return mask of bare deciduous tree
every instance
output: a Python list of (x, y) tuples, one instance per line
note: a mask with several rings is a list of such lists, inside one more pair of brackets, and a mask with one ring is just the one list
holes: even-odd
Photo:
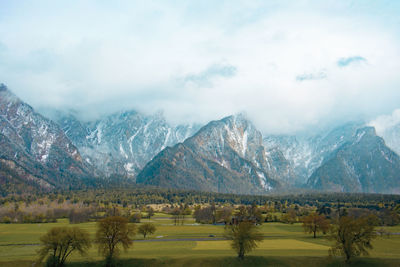
[(322, 215), (318, 215), (317, 213), (312, 213), (304, 218), (303, 221), (303, 227), (305, 232), (308, 233), (313, 233), (313, 237), (316, 238), (316, 234), (321, 231), (324, 235), (325, 234), (327, 233), (330, 227), (330, 223), (328, 219), (326, 219), (326, 217)]
[(114, 259), (119, 253), (119, 246), (121, 246), (126, 250), (133, 244), (132, 239), (135, 234), (135, 225), (128, 225), (128, 219), (118, 216), (113, 216), (102, 219), (98, 223), (98, 228), (96, 234), (96, 241), (98, 244), (99, 249), (99, 253), (105, 256), (106, 260), (106, 265), (111, 266)]
[(91, 245), (89, 236), (88, 232), (77, 227), (54, 227), (48, 231), (45, 235), (40, 238), (42, 244), (42, 248), (38, 252), (39, 258), (38, 262), (42, 262), (45, 257), (48, 256), (47, 262), (47, 266), (52, 266), (56, 267), (60, 266), (64, 266), (66, 260), (74, 251), (78, 251), (80, 254), (84, 255)]
[(138, 232), (143, 235), (144, 239), (145, 239), (148, 234), (153, 234), (156, 230), (156, 228), (154, 224), (150, 223), (145, 223), (141, 225), (140, 225), (138, 229)]
[(367, 249), (372, 249), (371, 240), (376, 237), (376, 233), (373, 226), (368, 221), (368, 217), (365, 217), (357, 219), (347, 216), (342, 216), (339, 220), (337, 224), (332, 228), (331, 235), (331, 239), (335, 242), (330, 250), (330, 254), (337, 255), (345, 256), (346, 262), (349, 262), (352, 257), (358, 256), (362, 254), (364, 255), (368, 255)]
[(257, 227), (254, 223), (250, 222), (239, 222), (241, 223), (226, 226), (225, 233), (225, 237), (230, 240), (232, 240), (231, 247), (236, 250), (240, 259), (243, 259), (245, 254), (257, 247), (257, 242), (261, 242), (263, 238), (262, 234), (258, 231)]

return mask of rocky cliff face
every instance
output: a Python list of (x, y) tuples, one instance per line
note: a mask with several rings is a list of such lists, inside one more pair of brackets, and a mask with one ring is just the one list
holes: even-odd
[(41, 190), (50, 190), (54, 188), (54, 185), (49, 180), (51, 173), (47, 170), (39, 163), (36, 161), (20, 147), (12, 142), (9, 138), (2, 134), (0, 134), (0, 145), (1, 149), (0, 154), (0, 194), (4, 195), (11, 192), (15, 193), (22, 192), (34, 191), (38, 189)]
[(354, 122), (336, 127), (325, 134), (310, 135), (292, 136), (279, 135), (267, 136), (263, 140), (266, 148), (270, 150), (273, 149), (280, 151), (288, 163), (288, 164), (293, 170), (292, 180), (288, 181), (289, 184), (296, 186), (305, 184), (314, 171), (321, 165), (325, 158), (329, 157), (333, 152), (347, 142), (351, 140), (357, 131), (357, 129), (363, 125), (362, 123)]
[(228, 117), (219, 121), (214, 121), (205, 126), (196, 134), (182, 143), (163, 151), (147, 164), (143, 170), (138, 176), (138, 183), (169, 187), (233, 193), (264, 193), (285, 188), (295, 189), (297, 186), (327, 191), (359, 192), (399, 193), (400, 178), (399, 174), (400, 166), (399, 156), (387, 147), (382, 138), (376, 136), (374, 128), (363, 127), (361, 123), (350, 123), (337, 127), (325, 134), (304, 137), (288, 136), (268, 136), (263, 139), (261, 134), (243, 115)]
[(382, 138), (377, 136), (373, 127), (366, 127), (358, 130), (356, 134), (353, 136), (353, 140), (347, 142), (331, 154), (313, 174), (307, 183), (309, 187), (316, 189), (328, 191), (349, 192), (388, 193), (400, 194), (400, 157), (386, 146)]
[[(56, 186), (74, 186), (75, 179), (87, 178), (92, 176), (92, 170), (82, 160), (81, 156), (77, 149), (67, 137), (62, 130), (57, 124), (37, 113), (28, 105), (20, 100), (3, 85), (0, 85), (0, 129), (2, 148), (0, 153), (2, 168), (14, 169), (17, 172), (31, 174), (25, 176), (27, 180), (36, 181), (37, 186), (49, 188)], [(68, 185), (64, 183), (68, 181)]]
[(111, 176), (115, 175), (133, 178), (155, 155), (168, 146), (172, 146), (184, 140), (195, 133), (200, 127), (196, 125), (180, 125), (175, 127), (168, 124), (162, 114), (158, 113), (151, 116), (146, 116), (134, 111), (126, 111), (113, 114), (94, 121), (80, 121), (74, 115), (57, 115), (57, 121), (68, 136), (78, 148), (86, 162), (94, 165), (96, 169), (107, 176)]
[(147, 164), (138, 177), (137, 182), (146, 184), (191, 189), (199, 189), (217, 192), (242, 193), (264, 193), (280, 186), (279, 182), (274, 179), (284, 166), (280, 169), (272, 166), (272, 162), (276, 159), (277, 153), (267, 152), (263, 146), (261, 133), (242, 115), (237, 116), (231, 116), (221, 120), (211, 122), (199, 130), (195, 135), (184, 142), (163, 151)]

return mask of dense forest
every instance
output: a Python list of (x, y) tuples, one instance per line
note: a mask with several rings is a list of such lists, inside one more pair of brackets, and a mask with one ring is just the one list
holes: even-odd
[(221, 204), (228, 203), (236, 205), (243, 204), (245, 205), (255, 203), (259, 205), (263, 205), (267, 202), (275, 202), (280, 203), (316, 206), (322, 206), (334, 207), (338, 205), (343, 205), (351, 207), (374, 209), (379, 209), (385, 207), (393, 207), (400, 204), (400, 195), (377, 194), (357, 193), (329, 193), (313, 192), (294, 194), (249, 195), (227, 194), (189, 190), (167, 189), (152, 187), (110, 187), (112, 188), (93, 189), (46, 192), (41, 192), (33, 194), (10, 194), (0, 198), (0, 204), (7, 202), (16, 202), (21, 201), (29, 203), (41, 199), (46, 198), (51, 201), (63, 199), (72, 201), (74, 203), (80, 202), (87, 203), (106, 203), (132, 205), (165, 204), (166, 203), (175, 204), (184, 203), (192, 205), (195, 204), (216, 203)]
[[(221, 210), (226, 207), (236, 208), (241, 205), (247, 206), (254, 205), (261, 207), (261, 211), (264, 215), (264, 220), (285, 222), (290, 220), (290, 215), (296, 220), (316, 210), (321, 214), (329, 215), (336, 213), (342, 209), (354, 214), (373, 214), (381, 218), (382, 224), (393, 225), (399, 223), (400, 219), (400, 195), (367, 194), (349, 193), (306, 193), (286, 195), (243, 195), (227, 194), (148, 187), (122, 188), (116, 187), (105, 189), (97, 189), (58, 191), (50, 193), (12, 194), (0, 198), (0, 221), (7, 223), (20, 223), (53, 222), (60, 218), (69, 218), (71, 222), (79, 222), (99, 219), (108, 215), (117, 213), (130, 218), (133, 222), (137, 220), (138, 213), (142, 212), (146, 213), (151, 205), (157, 210), (172, 214), (184, 212), (189, 215), (199, 207), (209, 207), (214, 205)], [(275, 213), (280, 213), (277, 217)]]

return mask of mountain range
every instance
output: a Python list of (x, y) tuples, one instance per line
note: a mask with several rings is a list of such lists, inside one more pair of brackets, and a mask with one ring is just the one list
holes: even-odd
[(170, 125), (160, 112), (150, 115), (145, 115), (133, 110), (116, 113), (92, 120), (83, 120), (77, 113), (56, 111), (49, 119), (39, 113), (12, 93), (5, 85), (0, 85), (0, 193), (35, 190), (72, 189), (90, 185), (95, 186), (101, 180), (123, 178), (130, 183), (165, 187), (229, 193), (252, 194), (267, 194), (272, 192), (293, 191), (298, 189), (343, 192), (389, 193), (400, 194), (400, 145), (399, 141), (400, 124), (394, 125), (379, 137), (374, 128), (362, 122), (350, 122), (321, 133), (297, 135), (263, 135), (243, 113), (210, 122), (205, 125)]

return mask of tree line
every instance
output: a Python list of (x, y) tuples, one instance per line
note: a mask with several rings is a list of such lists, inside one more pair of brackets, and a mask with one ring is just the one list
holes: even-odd
[[(193, 213), (197, 223), (223, 223), (229, 220), (233, 210), (241, 205), (258, 206), (258, 218), (262, 213), (264, 222), (275, 222), (292, 223), (299, 222), (303, 217), (308, 215), (315, 210), (329, 219), (336, 216), (339, 210), (344, 210), (352, 216), (357, 217), (364, 215), (375, 215), (378, 219), (378, 225), (391, 226), (400, 224), (400, 204), (396, 198), (388, 200), (386, 195), (369, 195), (359, 194), (341, 195), (346, 201), (341, 200), (339, 196), (336, 200), (328, 193), (325, 197), (326, 202), (315, 200), (309, 204), (308, 196), (301, 201), (298, 196), (290, 196), (286, 199), (280, 196), (274, 196), (262, 203), (255, 201), (249, 204), (238, 204), (227, 202), (218, 202), (214, 201), (201, 203), (193, 202), (188, 203), (182, 202), (165, 202), (161, 211), (171, 215), (175, 224), (182, 224), (187, 216)], [(107, 216), (118, 215), (128, 218), (130, 222), (140, 222), (143, 216), (149, 218), (155, 213), (150, 205), (132, 204), (129, 198), (133, 193), (126, 190), (110, 190), (103, 194), (103, 190), (69, 192), (65, 194), (48, 194), (44, 196), (32, 195), (8, 197), (0, 199), (0, 223), (38, 223), (55, 222), (59, 219), (66, 218), (72, 223), (80, 223), (90, 221), (97, 221)], [(172, 194), (175, 190), (161, 192), (168, 192)], [(248, 197), (240, 195), (236, 197)], [(122, 198), (126, 195), (127, 199)], [(352, 200), (356, 202), (348, 202)]]
[(94, 244), (98, 247), (98, 253), (104, 257), (105, 266), (116, 266), (116, 260), (122, 249), (126, 250), (131, 247), (133, 243), (133, 239), (137, 232), (141, 234), (146, 238), (147, 234), (152, 234), (156, 231), (156, 227), (151, 223), (144, 223), (137, 228), (135, 224), (129, 224), (128, 219), (120, 216), (109, 216), (98, 221), (96, 234), (94, 240), (91, 240), (89, 233), (85, 230), (78, 227), (56, 227), (52, 228), (44, 235), (40, 239), (41, 243), (41, 247), (38, 252), (39, 257), (36, 262), (40, 264), (44, 261), (47, 267), (59, 267), (64, 266), (68, 257), (75, 252), (85, 256), (89, 248)]
[(32, 203), (42, 199), (46, 199), (50, 201), (69, 201), (73, 203), (83, 202), (84, 203), (101, 203), (105, 204), (109, 203), (127, 206), (132, 205), (139, 206), (153, 204), (161, 204), (165, 203), (176, 204), (190, 204), (188, 205), (211, 203), (223, 204), (227, 203), (237, 205), (250, 205), (255, 202), (258, 205), (262, 205), (267, 202), (271, 202), (291, 205), (291, 204), (315, 206), (325, 205), (335, 207), (339, 201), (341, 205), (349, 207), (373, 209), (389, 208), (400, 204), (400, 195), (375, 194), (355, 193), (326, 193), (318, 192), (278, 195), (280, 194), (262, 195), (248, 195), (228, 194), (196, 191), (192, 190), (167, 189), (152, 187), (138, 187), (112, 188), (104, 188), (80, 190), (57, 191), (42, 193), (9, 194), (0, 198), (0, 205), (9, 202), (19, 202)]

